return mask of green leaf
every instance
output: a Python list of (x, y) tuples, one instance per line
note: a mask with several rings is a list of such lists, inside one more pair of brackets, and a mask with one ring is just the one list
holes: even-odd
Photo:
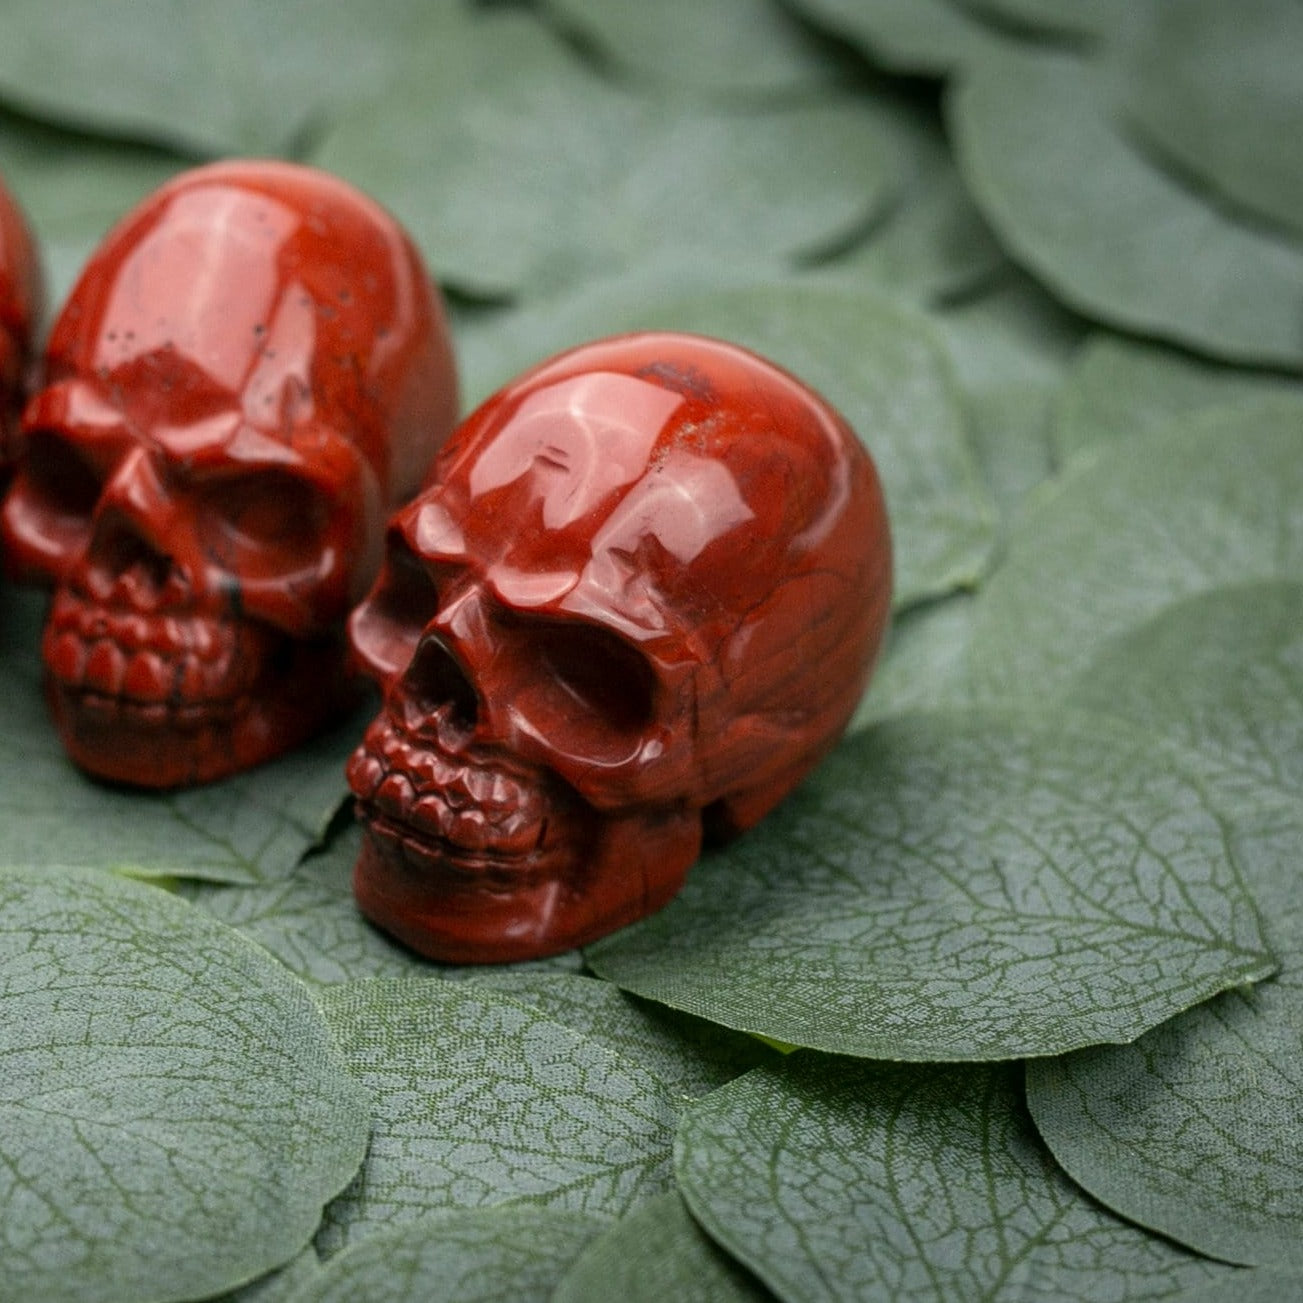
[(977, 582), (987, 567), (995, 546), (995, 514), (967, 440), (959, 396), (941, 341), (922, 313), (874, 291), (795, 281), (691, 289), (660, 273), (592, 287), (584, 294), (512, 316), (477, 341), (468, 363), (468, 391), (474, 398), (498, 386), (523, 367), (581, 340), (636, 329), (685, 330), (732, 340), (776, 361), (824, 395), (847, 419), (870, 450), (882, 479), (893, 535), (895, 569), (894, 602), (897, 608)]
[(1303, 245), (1239, 221), (1155, 165), (1123, 136), (1110, 112), (1106, 79), (1096, 66), (1057, 55), (1005, 55), (973, 63), (947, 103), (958, 162), (976, 202), (1009, 252), (1071, 306), (1104, 322), (1157, 336), (1228, 360), (1303, 368)]
[(1061, 463), (1096, 455), (1115, 443), (1129, 440), (1206, 409), (1272, 397), (1303, 396), (1303, 389), (1297, 381), (1209, 363), (1176, 351), (1100, 333), (1085, 343), (1057, 401), (1052, 434), (1057, 455)]
[(1303, 404), (1280, 401), (1211, 412), (1134, 441), (1067, 476), (1024, 514), (1009, 540), (1007, 557), (977, 602), (970, 656), (975, 689), (987, 695), (1050, 694), (1083, 669), (1108, 639), (1144, 622), (1170, 602), (1220, 585), (1298, 574), (1303, 550)]
[(697, 269), (724, 262), (775, 270), (839, 244), (864, 226), (890, 197), (894, 181), (874, 115), (849, 96), (807, 104), (765, 105), (747, 113), (712, 107), (684, 96), (664, 99), (630, 93), (598, 77), (527, 15), (507, 12), (482, 19), (482, 40), (428, 50), (430, 57), (328, 131), (312, 161), (349, 178), (384, 201), (407, 224), (442, 278), (460, 289), (485, 296), (533, 295), (668, 255)]
[(884, 652), (849, 728), (853, 731), (873, 721), (914, 711), (960, 707), (970, 705), (967, 658), (973, 618), (973, 597), (963, 592), (940, 601), (918, 606), (893, 619)]
[[(1303, 583), (1281, 580), (1227, 586), (1175, 603), (1138, 628), (1107, 643), (1068, 688), (1068, 701), (1084, 710), (1114, 714), (1201, 757), (1220, 790), (1243, 806), (1283, 803), (1303, 815)], [(1303, 968), (1303, 903), (1299, 900), (1298, 961)], [(1278, 910), (1292, 904), (1283, 896), (1272, 904), (1269, 920), (1279, 918)]]
[(1226, 843), (1222, 819), (1174, 758), (1130, 729), (1084, 718), (977, 711), (900, 718), (854, 734), (764, 823), (694, 868), (681, 895), (660, 913), (589, 948), (585, 955), (594, 971), (635, 993), (771, 1039), (847, 1054), (912, 1060), (990, 1059), (1052, 1053), (1103, 1041), (1127, 1040), (1215, 992), (1271, 973), (1256, 915)]
[(112, 143), (22, 119), (0, 111), (0, 172), (8, 189), (18, 199), (38, 236), (46, 280), (46, 301), (51, 314), (62, 303), (90, 252), (117, 219), (186, 164), (184, 159), (160, 149)]
[(574, 974), (516, 970), (488, 969), (475, 985), (487, 985), (506, 998), (533, 1007), (550, 1018), (589, 1037), (646, 1069), (675, 1093), (684, 1096), (703, 1094), (757, 1065), (771, 1061), (775, 1052), (753, 1037), (735, 1033), (660, 1005), (636, 1000), (610, 983)]
[(984, 16), (995, 23), (1050, 38), (1109, 37), (1115, 35), (1122, 23), (1131, 0), (951, 0), (979, 16)]
[(1084, 323), (1045, 293), (1033, 280), (1007, 265), (1002, 275), (985, 290), (933, 316), (952, 359), (962, 388), (970, 394), (980, 394), (1019, 386), (1049, 389), (1056, 388), (1064, 379), (1086, 337)]
[(489, 1303), (547, 1303), (567, 1267), (604, 1224), (599, 1220), (577, 1213), (521, 1206), (454, 1211), (425, 1217), (392, 1230), (382, 1230), (333, 1257), (310, 1285), (294, 1296), (293, 1303)]
[(1234, 1262), (1303, 1270), (1303, 1126), (1300, 1121), (1303, 1092), (1303, 992), (1270, 982), (1249, 992), (1226, 995), (1186, 1013), (1131, 1045), (1087, 1050), (1066, 1058), (1032, 1062), (1028, 1070), (1029, 1099), (1038, 1128), (1061, 1165), (1085, 1189), (1121, 1215), (1208, 1255)]
[(0, 986), (6, 1001), (0, 1036), (0, 1186), (5, 1290), (13, 1298), (103, 1303), (206, 1296), (253, 1278), (291, 1259), (313, 1234), (323, 1203), (343, 1187), (361, 1163), (368, 1131), (365, 1097), (348, 1073), (305, 987), (243, 938), (156, 888), (103, 874), (42, 868), (0, 870)]
[(550, 1303), (607, 1303), (614, 1298), (626, 1303), (660, 1303), (671, 1298), (677, 1303), (763, 1303), (772, 1297), (754, 1278), (723, 1254), (697, 1227), (677, 1191), (654, 1198), (611, 1227), (584, 1250), (559, 1283)]
[(690, 1106), (676, 1145), (676, 1173), (694, 1215), (709, 1233), (790, 1303), (879, 1298), (1011, 1303), (1033, 1297), (1072, 1300), (1183, 1299), (1187, 1289), (1224, 1271), (1117, 1220), (1081, 1195), (1056, 1169), (1026, 1117), (1015, 1066), (917, 1067), (849, 1062), (800, 1053), (777, 1068), (756, 1070)]
[(917, 304), (938, 304), (971, 292), (1008, 263), (959, 178), (940, 124), (932, 107), (879, 91), (874, 99), (880, 126), (895, 155), (902, 183), (900, 198), (866, 236), (841, 255), (811, 270), (811, 277), (847, 287), (865, 281)]
[(965, 394), (972, 442), (993, 494), (1006, 519), (1010, 519), (1033, 490), (1052, 475), (1056, 464), (1050, 436), (1052, 403), (1084, 338), (1084, 325), (1020, 272), (1003, 275), (990, 289), (939, 314), (938, 320)]
[(385, 0), (364, 9), (338, 0), (284, 0), (272, 7), (255, 0), (227, 0), (218, 6), (173, 0), (64, 0), (55, 8), (38, 0), (9, 0), (6, 9), (6, 40), (0, 44), (0, 96), (30, 112), (75, 126), (138, 140), (157, 141), (199, 153), (293, 153), (305, 134), (342, 107), (382, 89), (394, 63), (418, 34), (432, 36), (429, 10), (448, 29), (459, 5), (421, 5), (418, 0)]
[(1207, 761), (1209, 781), (1235, 798), (1245, 875), (1261, 908), (1267, 937), (1282, 965), (1277, 977), (1248, 992), (1229, 993), (1149, 1033), (1132, 1046), (1097, 1049), (1029, 1065), (1029, 1098), (1038, 1126), (1060, 1162), (1085, 1188), (1121, 1214), (1206, 1253), (1236, 1262), (1303, 1269), (1303, 919), (1298, 860), (1303, 830), (1303, 585), (1280, 583), (1226, 589), (1174, 606), (1138, 631), (1109, 645), (1073, 691), (1078, 703), (1128, 715), (1147, 730), (1196, 750)]
[(1293, 144), (1303, 137), (1303, 11), (1294, 0), (1240, 0), (1231, 7), (1217, 0), (1183, 0), (1181, 4), (1140, 6), (1140, 33), (1126, 43), (1119, 64), (1123, 81), (1119, 92), (1129, 121), (1166, 155), (1232, 200), (1303, 237), (1303, 160)]
[(661, 0), (653, 6), (638, 0), (545, 0), (544, 10), (591, 44), (618, 68), (663, 86), (693, 89), (720, 98), (785, 94), (828, 86), (839, 70), (828, 45), (791, 17), (776, 0)]
[(514, 1201), (612, 1218), (666, 1188), (676, 1102), (668, 1089), (648, 1072), (589, 1038), (484, 987), (428, 979), (375, 979), (322, 990), (322, 1005), (349, 1062), (374, 1099), (375, 1124), (366, 1163), (353, 1184), (328, 1207), (317, 1247), (328, 1255), (383, 1227), (451, 1208), (474, 1208)]
[(965, 66), (1000, 47), (1000, 37), (960, 6), (943, 0), (788, 0), (792, 7), (813, 22), (858, 46), (870, 59), (897, 73), (940, 75)]
[(1183, 1303), (1278, 1303), (1303, 1296), (1303, 1275), (1282, 1273), (1266, 1270), (1239, 1270), (1225, 1275), (1220, 1275), (1212, 1282), (1192, 1289), (1183, 1298)]
[(304, 853), (321, 840), (347, 793), (342, 768), (375, 704), (371, 703), (324, 737), (253, 771), (202, 787), (166, 793), (129, 790), (91, 781), (73, 768), (51, 726), (42, 703), (38, 649), (44, 602), (34, 594), (0, 590), (0, 818), (6, 833), (0, 844), (0, 865), (33, 866), (62, 865), (112, 869), (145, 877), (190, 877), (229, 882), (266, 882), (286, 876)]
[(310, 1245), (284, 1266), (237, 1289), (212, 1300), (211, 1303), (293, 1303), (299, 1292), (319, 1275), (321, 1268), (315, 1249)]

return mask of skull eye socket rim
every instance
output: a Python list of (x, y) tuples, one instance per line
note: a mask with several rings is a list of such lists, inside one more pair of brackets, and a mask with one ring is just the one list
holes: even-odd
[(92, 517), (103, 490), (104, 478), (68, 437), (56, 431), (40, 430), (28, 434), (20, 466), (19, 483), (23, 499), (38, 511), (24, 514), (26, 527), (37, 531), (44, 541), (62, 552), (73, 550), (89, 538)]
[(645, 656), (625, 640), (598, 625), (567, 621), (532, 625), (528, 635), (531, 648), (552, 687), (552, 708), (562, 710), (570, 728), (582, 728), (585, 733), (608, 732), (623, 739), (642, 736), (654, 720), (656, 678)]
[(415, 656), (426, 626), (438, 608), (439, 592), (425, 565), (397, 533), (390, 533), (384, 566), (373, 590), (353, 614), (349, 626), (351, 642), (355, 651), (372, 673), (385, 681), (402, 674)]
[(228, 477), (207, 486), (202, 492), (202, 521), (207, 543), (224, 563), (245, 573), (278, 575), (316, 570), (319, 566), (332, 513), (329, 501), (318, 487), (304, 478), (279, 469), (271, 468)]

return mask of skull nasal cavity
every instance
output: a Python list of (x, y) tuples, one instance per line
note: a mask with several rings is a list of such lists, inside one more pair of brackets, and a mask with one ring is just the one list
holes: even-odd
[(127, 527), (117, 527), (101, 533), (92, 550), (90, 573), (93, 585), (111, 587), (119, 580), (126, 579), (142, 590), (141, 595), (159, 593), (173, 573), (173, 560), (157, 550), (136, 532)]
[(405, 693), (423, 715), (432, 716), (442, 710), (450, 721), (467, 730), (476, 724), (478, 709), (476, 693), (469, 678), (453, 654), (437, 636), (431, 635), (423, 638), (402, 680)]

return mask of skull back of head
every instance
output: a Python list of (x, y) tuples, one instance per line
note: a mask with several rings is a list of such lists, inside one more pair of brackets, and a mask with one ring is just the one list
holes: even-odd
[(202, 782), (252, 766), (300, 742), (338, 714), (355, 696), (343, 621), (377, 572), (388, 512), (417, 489), (435, 451), (455, 423), (457, 386), (442, 305), (409, 238), (378, 205), (331, 175), (284, 163), (238, 161), (185, 172), (145, 200), (111, 232), (90, 260), (51, 332), (43, 387), (23, 411), (18, 469), (0, 514), (11, 570), (55, 588), (43, 641), (47, 693), (57, 727), (73, 760), (97, 776), (155, 788)]
[(5, 188), (0, 184), (0, 484), (8, 465), (18, 417), (29, 383), (34, 339), (43, 304), (43, 285), (37, 248), (23, 213)]
[(835, 742), (862, 693), (888, 619), (891, 551), (882, 494), (870, 457), (827, 402), (778, 367), (734, 345), (690, 335), (644, 333), (584, 345), (537, 367), (487, 401), (452, 434), (421, 494), (392, 520), (382, 574), (349, 623), (355, 650), (385, 689), (385, 703), (348, 768), (366, 833), (353, 884), (363, 912), (417, 950), (454, 962), (516, 960), (577, 946), (661, 906), (677, 891), (707, 836), (745, 830), (787, 794)]

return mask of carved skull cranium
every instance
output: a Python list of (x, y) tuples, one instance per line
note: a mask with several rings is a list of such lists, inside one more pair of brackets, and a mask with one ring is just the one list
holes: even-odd
[(457, 388), (442, 305), (410, 240), (382, 208), (334, 177), (288, 163), (240, 161), (194, 169), (162, 187), (122, 220), (93, 255), (53, 328), (46, 359), (45, 385), (23, 412), (18, 470), (0, 513), (9, 564), (19, 576), (55, 586), (42, 646), (51, 712), (70, 755), (82, 768), (107, 779), (159, 788), (201, 782), (256, 764), (304, 740), (355, 698), (343, 621), (377, 573), (388, 512), (417, 489), (435, 451), (455, 422)]
[(426, 487), (391, 523), (383, 572), (349, 624), (356, 651), (385, 689), (385, 704), (348, 767), (366, 834), (353, 882), (361, 908), (371, 919), (430, 957), (459, 962), (518, 960), (577, 946), (661, 906), (676, 892), (708, 833), (731, 834), (750, 826), (787, 794), (837, 739), (861, 694), (888, 620), (891, 550), (878, 476), (860, 443), (832, 407), (781, 369), (736, 346), (691, 335), (642, 334), (588, 344), (541, 365), (485, 402), (448, 440)]
[(17, 416), (27, 392), (35, 332), (43, 303), (43, 284), (35, 242), (22, 212), (4, 187), (0, 185), (0, 480), (2, 484), (17, 423)]

